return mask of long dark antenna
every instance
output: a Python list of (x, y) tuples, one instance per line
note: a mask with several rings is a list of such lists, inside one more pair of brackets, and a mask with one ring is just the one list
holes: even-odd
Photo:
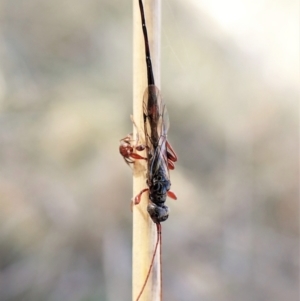
[(154, 77), (153, 72), (151, 58), (150, 53), (150, 49), (149, 45), (148, 36), (145, 18), (143, 5), (142, 0), (139, 0), (139, 4), (141, 15), (141, 19), (143, 32), (145, 45), (145, 50), (146, 60), (147, 70), (148, 86), (151, 85), (155, 85)]

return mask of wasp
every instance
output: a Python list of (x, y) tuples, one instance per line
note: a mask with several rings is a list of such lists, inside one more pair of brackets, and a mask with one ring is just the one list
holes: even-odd
[[(159, 243), (161, 248), (161, 222), (166, 221), (169, 215), (169, 209), (165, 204), (167, 196), (173, 199), (177, 199), (175, 193), (170, 190), (171, 186), (169, 171), (174, 169), (177, 156), (167, 139), (167, 135), (169, 127), (169, 119), (166, 106), (162, 99), (159, 89), (155, 86), (154, 76), (152, 66), (148, 36), (142, 0), (139, 0), (142, 27), (145, 45), (145, 51), (147, 74), (147, 87), (144, 93), (143, 100), (143, 116), (145, 144), (139, 144), (139, 131), (132, 117), (131, 118), (137, 133), (135, 140), (132, 133), (120, 140), (119, 150), (125, 161), (131, 168), (136, 160), (146, 160), (147, 164), (147, 181), (146, 179), (147, 188), (143, 189), (134, 199), (132, 204), (137, 205), (140, 203), (142, 194), (148, 191), (149, 195), (149, 202), (147, 210), (152, 220), (156, 225), (157, 229), (157, 239), (151, 263), (146, 278), (136, 301), (139, 300), (144, 290), (150, 275)], [(141, 156), (139, 152), (146, 150), (146, 157)]]
[(169, 127), (169, 120), (166, 106), (163, 102), (158, 88), (154, 85), (149, 85), (144, 93), (143, 102), (144, 127), (145, 135), (145, 144), (144, 148), (146, 149), (148, 170), (147, 175), (147, 184), (148, 188), (143, 189), (134, 199), (134, 204), (139, 204), (141, 196), (144, 192), (149, 191), (149, 197), (150, 201), (147, 208), (149, 214), (154, 223), (159, 223), (165, 221), (169, 215), (169, 209), (165, 204), (167, 196), (177, 199), (175, 194), (170, 189), (171, 185), (169, 173), (170, 169), (174, 169), (174, 164), (177, 160), (177, 157), (173, 149), (167, 139), (167, 134)]

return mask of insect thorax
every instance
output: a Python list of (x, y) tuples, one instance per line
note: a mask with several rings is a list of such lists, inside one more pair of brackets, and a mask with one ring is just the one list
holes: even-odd
[(153, 177), (151, 182), (148, 181), (149, 191), (149, 197), (152, 202), (156, 204), (163, 204), (166, 200), (168, 190), (169, 191), (171, 184), (169, 180), (162, 175), (159, 174)]

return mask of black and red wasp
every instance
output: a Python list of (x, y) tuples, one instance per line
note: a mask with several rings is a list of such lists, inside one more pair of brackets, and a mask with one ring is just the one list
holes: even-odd
[[(147, 210), (152, 220), (157, 225), (157, 240), (149, 271), (136, 301), (140, 299), (149, 278), (158, 246), (161, 241), (161, 227), (160, 223), (168, 219), (169, 213), (169, 209), (165, 204), (167, 196), (176, 199), (176, 195), (170, 190), (171, 185), (169, 171), (175, 168), (174, 164), (177, 160), (177, 156), (167, 139), (167, 134), (169, 127), (169, 120), (166, 106), (163, 102), (159, 90), (155, 85), (153, 72), (147, 31), (142, 0), (139, 0), (139, 5), (141, 16), (142, 29), (144, 37), (148, 85), (144, 93), (143, 100), (143, 117), (144, 123), (145, 145), (139, 144), (139, 137), (134, 141), (132, 134), (129, 135), (122, 139), (119, 150), (125, 161), (128, 165), (133, 164), (135, 160), (145, 159), (147, 162), (148, 167), (146, 183), (148, 187), (142, 190), (134, 199), (135, 206), (140, 203), (142, 194), (147, 191), (149, 192), (149, 202)], [(146, 150), (146, 158), (143, 157), (137, 153), (142, 150)], [(132, 118), (134, 126), (136, 126)]]
[(167, 133), (169, 126), (169, 121), (166, 107), (162, 100), (158, 88), (154, 85), (149, 85), (144, 94), (143, 104), (144, 106), (144, 119), (145, 141), (145, 147), (147, 155), (148, 170), (147, 175), (147, 184), (148, 188), (143, 189), (134, 199), (134, 204), (139, 204), (141, 196), (144, 192), (149, 191), (149, 197), (150, 201), (148, 205), (147, 210), (154, 223), (159, 223), (164, 221), (168, 218), (169, 212), (168, 208), (165, 204), (167, 196), (176, 199), (176, 197), (174, 193), (170, 191), (171, 184), (169, 174), (169, 169), (174, 169), (174, 164), (177, 160), (176, 154), (167, 140)]
[[(148, 165), (147, 182), (148, 188), (143, 189), (134, 199), (134, 204), (138, 205), (144, 192), (149, 191), (149, 196), (150, 202), (147, 209), (154, 223), (158, 223), (164, 221), (168, 218), (168, 207), (164, 204), (167, 196), (176, 199), (175, 194), (170, 191), (171, 181), (170, 183), (169, 170), (175, 168), (174, 164), (177, 160), (177, 156), (167, 139), (167, 134), (169, 127), (169, 120), (166, 106), (163, 102), (159, 90), (155, 85), (146, 25), (142, 0), (139, 0), (139, 3), (145, 46), (148, 85), (144, 93), (143, 102), (144, 134), (145, 132), (145, 145), (139, 145), (139, 135), (135, 141), (131, 133), (120, 140), (120, 145), (119, 150), (126, 163), (130, 165), (136, 160), (143, 159), (147, 160)], [(143, 157), (136, 152), (146, 149), (147, 158)], [(132, 117), (133, 125), (137, 128)]]

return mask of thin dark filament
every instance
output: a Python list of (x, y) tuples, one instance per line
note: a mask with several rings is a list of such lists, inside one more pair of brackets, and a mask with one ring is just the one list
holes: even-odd
[(151, 85), (155, 85), (151, 59), (150, 52), (148, 37), (147, 31), (145, 18), (143, 5), (142, 0), (139, 0), (139, 5), (140, 9), (142, 26), (144, 38), (145, 46), (146, 61), (147, 69), (148, 86)]
[[(146, 278), (139, 294), (136, 300), (137, 301), (139, 300), (142, 294), (143, 293), (149, 278), (151, 273), (155, 258), (158, 246), (161, 239), (161, 227), (160, 223), (157, 223), (157, 239), (154, 251), (151, 262)], [(160, 266), (161, 264), (161, 258), (160, 260)], [(160, 289), (160, 295), (161, 293), (161, 287)], [(161, 253), (161, 250), (160, 251)], [(161, 269), (161, 266), (160, 267)]]
[(157, 232), (158, 238), (160, 242), (160, 247), (159, 245), (160, 251), (160, 301), (162, 301), (162, 241), (161, 228), (161, 224), (159, 223), (155, 225), (157, 225)]

